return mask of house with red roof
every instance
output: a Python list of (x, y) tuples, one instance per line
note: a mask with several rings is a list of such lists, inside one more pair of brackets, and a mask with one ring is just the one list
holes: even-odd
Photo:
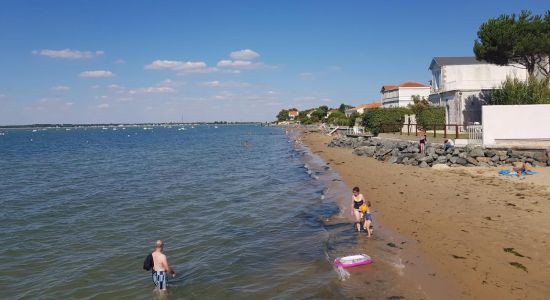
[(288, 112), (288, 116), (290, 121), (294, 121), (299, 115), (299, 112), (296, 110), (289, 110)]
[(395, 107), (407, 107), (408, 105), (413, 103), (412, 96), (417, 95), (423, 98), (428, 99), (430, 92), (430, 86), (425, 84), (414, 82), (404, 82), (399, 84), (393, 85), (383, 85), (381, 89), (381, 101), (384, 108)]
[(346, 116), (349, 117), (355, 112), (358, 112), (359, 114), (363, 114), (365, 111), (370, 109), (382, 107), (382, 103), (376, 102), (372, 103), (366, 104), (363, 105), (360, 105), (356, 107), (348, 109), (345, 112)]

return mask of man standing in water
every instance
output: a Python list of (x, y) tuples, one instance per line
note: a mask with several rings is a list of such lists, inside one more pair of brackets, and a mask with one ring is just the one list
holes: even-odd
[(170, 273), (174, 278), (176, 274), (173, 270), (169, 265), (165, 254), (163, 254), (163, 249), (164, 243), (160, 240), (156, 240), (155, 251), (151, 254), (153, 259), (154, 265), (152, 271), (152, 279), (157, 288), (161, 290), (167, 290), (167, 274)]

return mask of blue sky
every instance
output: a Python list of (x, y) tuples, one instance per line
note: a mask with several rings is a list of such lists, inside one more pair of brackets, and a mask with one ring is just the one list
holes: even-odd
[(205, 121), (223, 120), (234, 121), (269, 121), (281, 109), (287, 107), (307, 108), (321, 105), (336, 106), (343, 102), (356, 105), (380, 100), (379, 90), (382, 85), (410, 81), (427, 83), (430, 78), (428, 67), (433, 56), (473, 56), (472, 47), (480, 24), (491, 17), (527, 9), (541, 15), (549, 6), (543, 1), (225, 1), (7, 1), (0, 2), (0, 124), (126, 122)]

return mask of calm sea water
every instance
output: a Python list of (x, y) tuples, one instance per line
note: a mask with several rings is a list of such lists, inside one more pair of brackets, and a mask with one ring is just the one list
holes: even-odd
[[(2, 228), (0, 232), (0, 299), (355, 299), (360, 298), (383, 299), (427, 299), (417, 279), (421, 273), (404, 276), (407, 262), (400, 249), (387, 245), (406, 243), (395, 235), (389, 234), (375, 222), (375, 238), (367, 239), (364, 233), (354, 232), (349, 209), (350, 190), (324, 161), (298, 142), (292, 132), (286, 134), (284, 129), (248, 125), (211, 127), (203, 126), (181, 130), (170, 128), (112, 130), (92, 129), (50, 129), (46, 131), (11, 130), (0, 136), (0, 217)], [(168, 294), (155, 293), (149, 272), (142, 270), (143, 259), (151, 251), (157, 238), (165, 241), (165, 252), (178, 276), (170, 280)], [(335, 257), (367, 252), (374, 258), (375, 264), (345, 272), (332, 268)]]
[(194, 299), (337, 298), (344, 297), (337, 275), (331, 265), (327, 243), (329, 235), (321, 220), (339, 211), (333, 201), (322, 201), (323, 184), (306, 172), (303, 161), (281, 129), (255, 126), (201, 126), (183, 131), (172, 128), (109, 130), (96, 129), (50, 130), (45, 131), (13, 130), (0, 137), (0, 217), (2, 224), (0, 235), (0, 298), (84, 299), (149, 299), (155, 296), (149, 272), (141, 270), (143, 259), (152, 248), (157, 238), (166, 242), (165, 252), (179, 276), (169, 281), (168, 297)]

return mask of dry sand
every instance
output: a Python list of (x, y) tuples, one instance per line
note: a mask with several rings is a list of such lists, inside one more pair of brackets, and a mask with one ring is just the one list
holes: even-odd
[(539, 174), (522, 179), (496, 175), (498, 168), (487, 169), (467, 168), (438, 170), (391, 164), (353, 155), (351, 149), (326, 147), (331, 137), (317, 133), (304, 132), (301, 139), (315, 153), (324, 159), (343, 179), (350, 186), (360, 186), (366, 198), (372, 201), (376, 211), (376, 218), (384, 225), (404, 236), (417, 241), (420, 252), (441, 274), (460, 287), (463, 297), (475, 299), (549, 299), (550, 292), (550, 168), (538, 168)]

